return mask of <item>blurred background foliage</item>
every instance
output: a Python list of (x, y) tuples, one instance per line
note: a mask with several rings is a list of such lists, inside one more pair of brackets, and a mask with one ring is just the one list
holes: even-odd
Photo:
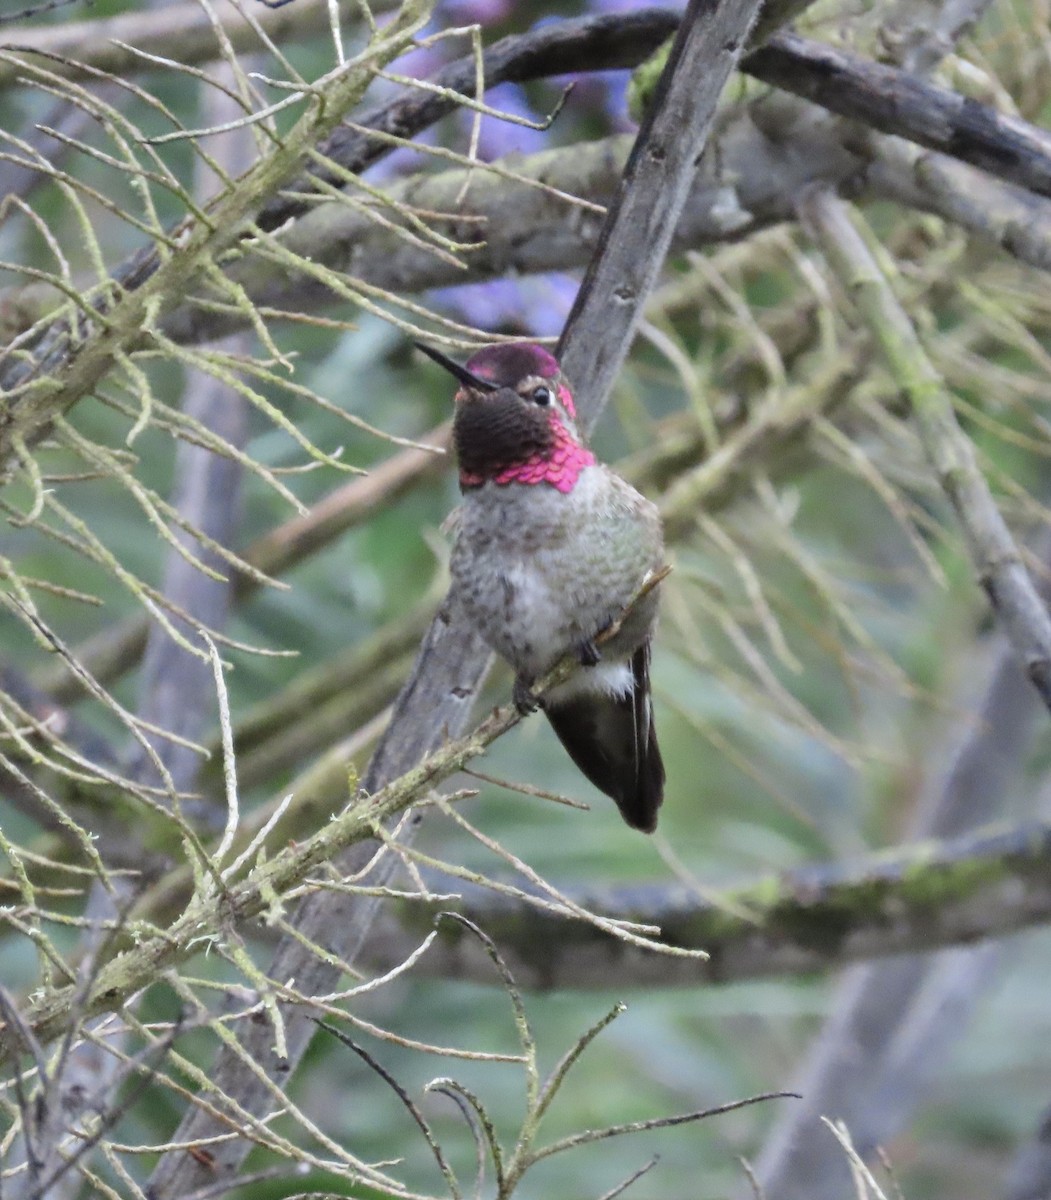
[[(652, 467), (654, 449), (685, 435), (698, 462), (707, 430), (739, 427), (761, 402), (807, 384), (839, 354), (853, 358), (857, 375), (805, 434), (759, 458), (715, 508), (673, 541), (653, 680), (669, 785), (657, 836), (637, 837), (576, 773), (543, 720), (528, 720), (485, 756), (485, 772), (588, 802), (586, 814), (485, 784), (460, 806), (470, 820), (557, 885), (587, 889), (645, 881), (691, 880), (699, 889), (898, 843), (962, 737), (995, 637), (949, 512), (885, 376), (804, 230), (782, 225), (742, 242), (674, 256), (594, 441), (595, 450), (658, 499), (685, 464)], [(617, 999), (629, 1007), (583, 1058), (544, 1126), (550, 1135), (685, 1111), (784, 1086), (829, 1007), (834, 975), (665, 990), (623, 985), (613, 973), (590, 991), (527, 995), (543, 1063), (549, 1065)], [(1031, 542), (1046, 522), (1051, 310), (1043, 277), (936, 218), (882, 202), (865, 210), (900, 272), (901, 295), (946, 379), (1014, 530)], [(224, 649), (234, 727), (299, 679), (441, 595), (448, 546), (439, 526), (458, 500), (453, 470), (432, 473), (286, 574), (287, 590), (261, 588), (236, 608), (229, 636), (281, 656)], [(1016, 936), (910, 1128), (886, 1148), (909, 1199), (995, 1195), (1010, 1155), (1050, 1098), (1051, 1012), (1046, 1002), (1051, 936), (1042, 930)], [(378, 436), (266, 383), (260, 389), (315, 447), (365, 470), (399, 451), (387, 438), (422, 439), (451, 412), (448, 382), (411, 352), (404, 334), (378, 316), (333, 302), (326, 325), (275, 322), (272, 335), (304, 387), (382, 431)], [(521, 1184), (522, 1197), (600, 1195), (657, 1152), (661, 1163), (632, 1194), (720, 1197), (742, 1188), (738, 1156), (754, 1157), (780, 1100), (693, 1125), (600, 1143), (542, 1165)], [(398, 1099), (332, 1039), (319, 1037), (290, 1091), (326, 1133), (371, 1161), (404, 1159), (403, 1178), (424, 1191), (440, 1187), (434, 1164)], [(942, 68), (940, 78), (1046, 126), (1051, 117), (1051, 46), (1046, 5), (997, 0)], [(42, 618), (73, 649), (142, 611), (112, 573), (32, 526), (0, 525), (0, 556), (52, 589), (31, 591)], [(421, 1041), (513, 1052), (515, 1033), (502, 989), (410, 974), (359, 1003), (359, 1014)], [(37, 453), (52, 490), (131, 572), (158, 587), (167, 552), (130, 492), (110, 479), (60, 481), (85, 469), (69, 445), (44, 444)], [(577, 276), (555, 274), (441, 289), (422, 298), (436, 312), (492, 333), (551, 338), (563, 326)], [(583, 78), (548, 132), (483, 118), (479, 154), (484, 161), (629, 130), (623, 70)], [(453, 1073), (481, 1096), (509, 1137), (522, 1113), (522, 1070), (509, 1064), (455, 1063)], [(813, 35), (870, 49), (884, 4), (818, 4), (803, 23)], [(282, 796), (328, 746), (315, 744), (253, 769), (245, 754), (244, 813)], [(122, 448), (136, 416), (115, 409), (120, 389), (107, 382), (69, 415), (74, 430), (105, 447)], [(432, 856), (504, 877), (509, 869), (450, 820), (433, 815), (417, 845)], [(486, 42), (526, 26), (523, 7), (497, 0), (439, 3), (433, 28), (481, 22)], [(0, 610), (2, 661), (46, 688), (61, 674), (18, 616)], [(93, 264), (58, 186), (42, 182), (30, 199), (43, 224), (61, 233), (73, 278), (90, 277)], [(244, 476), (235, 549), (294, 516), (265, 480)], [(164, 497), (172, 485), (176, 444), (165, 430), (148, 426), (131, 446), (137, 477)], [(310, 462), (286, 432), (252, 411), (246, 453), (277, 472)], [(121, 1124), (123, 1141), (163, 1142), (179, 1114), (176, 1099), (157, 1088)], [(39, 986), (36, 948), (0, 919), (0, 977), (13, 993)], [(40, 229), (11, 207), (0, 227), (0, 259), (32, 266), (51, 261)], [(470, 1178), (473, 1147), (451, 1103), (433, 1096), (421, 1102), (455, 1166)], [(372, 1049), (414, 1097), (449, 1065), (401, 1046)], [(553, 107), (563, 81), (498, 87), (487, 102), (536, 121)], [(0, 91), (0, 128), (25, 129), (44, 118), (54, 98), (24, 86)], [(67, 853), (53, 835), (0, 798), (4, 838), (52, 858)], [(199, 89), (159, 70), (142, 83), (190, 127), (198, 121)], [(98, 204), (90, 209), (104, 263), (115, 265), (143, 240)], [(104, 163), (76, 155), (77, 175), (122, 207), (135, 207), (135, 189)], [(314, 505), (348, 479), (321, 464), (280, 477), (304, 505)], [(67, 709), (128, 755), (123, 727), (104, 706), (79, 697)], [(1045, 782), (1045, 752), (1002, 799), (1003, 815), (1030, 811)], [(142, 362), (157, 400), (178, 407), (185, 377), (171, 359)], [(320, 36), (287, 49), (307, 79), (331, 67), (331, 42)], [(462, 38), (412, 53), (396, 69), (424, 76), (466, 47)], [(112, 16), (135, 6), (101, 0), (36, 15), (38, 24)], [(344, 1186), (319, 1175), (245, 1188), (252, 1197)], [(401, 150), (365, 175), (380, 185), (421, 168), (421, 157)], [(463, 150), (471, 120), (459, 112), (420, 139)], [(528, 6), (528, 21), (634, 6), (595, 3)], [(10, 479), (3, 496), (8, 515), (30, 509), (34, 488), (25, 476)], [(150, 106), (128, 97), (126, 116), (150, 134), (168, 128)], [(507, 700), (510, 674), (495, 668), (477, 711)], [(207, 1070), (214, 1042), (197, 1031), (180, 1048)], [(734, 80), (724, 101), (728, 111), (762, 93), (758, 85)], [(163, 156), (179, 178), (192, 174), (189, 149), (175, 142)], [(133, 670), (111, 686), (120, 703), (134, 708), (139, 680)], [(230, 978), (230, 967), (201, 957), (188, 973)], [(182, 216), (180, 203), (159, 193), (162, 223)], [(152, 996), (142, 1016), (162, 1020), (171, 1002)], [(6, 272), (4, 304), (17, 303), (18, 272)], [(215, 762), (201, 776), (206, 798), (217, 795)], [(55, 943), (72, 952), (77, 931), (54, 928)], [(412, 658), (412, 639), (396, 656), (402, 678)], [(263, 968), (270, 957), (265, 937), (251, 951)], [(320, 714), (312, 709), (294, 717), (307, 730)], [(376, 82), (371, 98), (392, 94), (395, 84)], [(371, 740), (354, 757), (363, 770)]]

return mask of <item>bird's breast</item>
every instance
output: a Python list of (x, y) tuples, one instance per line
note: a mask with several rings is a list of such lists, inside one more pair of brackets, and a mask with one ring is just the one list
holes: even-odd
[[(454, 591), (485, 640), (520, 672), (535, 677), (608, 625), (634, 596), (646, 572), (661, 561), (659, 525), (649, 528), (625, 497), (647, 503), (618, 479), (613, 486), (604, 467), (587, 468), (569, 495), (543, 485), (486, 485), (466, 496), (451, 563)], [(647, 613), (633, 642), (637, 646), (653, 620)]]

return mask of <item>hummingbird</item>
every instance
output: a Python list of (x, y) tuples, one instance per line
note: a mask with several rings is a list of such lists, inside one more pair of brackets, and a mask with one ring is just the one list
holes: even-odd
[(449, 604), (459, 605), (479, 634), (515, 671), (514, 701), (523, 714), (538, 707), (530, 686), (570, 652), (578, 658), (582, 668), (540, 702), (550, 724), (577, 767), (600, 790), (615, 800), (629, 827), (653, 832), (666, 778), (653, 721), (649, 673), (651, 640), (657, 613), (657, 588), (637, 601), (616, 633), (599, 647), (595, 639), (624, 614), (649, 575), (663, 566), (662, 527), (657, 507), (594, 457), (578, 431), (573, 394), (554, 355), (532, 343), (503, 343), (484, 347), (462, 365), (426, 344), (415, 345), (457, 379), (453, 436), (463, 502), (455, 515)]

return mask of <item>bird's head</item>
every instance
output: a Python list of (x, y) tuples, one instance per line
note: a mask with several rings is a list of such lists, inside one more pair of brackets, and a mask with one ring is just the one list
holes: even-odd
[(465, 491), (491, 481), (498, 483), (550, 484), (562, 492), (571, 491), (584, 467), (594, 463), (594, 456), (584, 447), (576, 426), (576, 413), (572, 393), (553, 354), (533, 343), (501, 343), (479, 349), (463, 367), (432, 347), (417, 343), (419, 348), (453, 375), (461, 384), (455, 395), (454, 444), (459, 463), (461, 486)]

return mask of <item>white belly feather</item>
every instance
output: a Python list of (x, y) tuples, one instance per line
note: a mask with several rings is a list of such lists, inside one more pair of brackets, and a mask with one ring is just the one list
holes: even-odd
[[(506, 651), (497, 646), (498, 650), (520, 670), (533, 677), (548, 669), (571, 648), (567, 636), (566, 623), (557, 621), (560, 600), (551, 586), (551, 582), (533, 561), (518, 560), (500, 573), (500, 586), (506, 600), (511, 597), (505, 609), (509, 619), (498, 639), (506, 645)], [(631, 694), (633, 678), (629, 662), (622, 660), (600, 662), (552, 691), (551, 699), (558, 701), (589, 690), (620, 696)]]

